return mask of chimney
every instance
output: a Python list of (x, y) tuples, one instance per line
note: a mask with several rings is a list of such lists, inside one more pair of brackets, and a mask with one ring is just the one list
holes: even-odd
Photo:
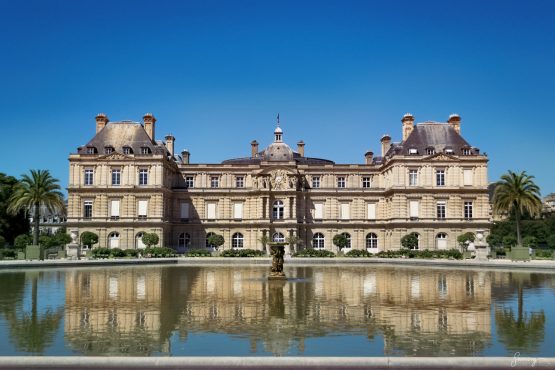
[(448, 124), (459, 134), (460, 134), (460, 127), (461, 119), (459, 115), (455, 113), (450, 115), (448, 120)]
[(96, 133), (98, 134), (106, 125), (109, 121), (107, 116), (103, 113), (99, 113), (96, 117)]
[(254, 158), (258, 157), (258, 149), (259, 143), (255, 140), (254, 139), (251, 143), (251, 158)]
[(150, 138), (150, 139), (154, 141), (155, 139), (155, 125), (156, 119), (153, 115), (152, 113), (146, 113), (143, 118), (144, 122), (144, 127), (146, 132)]
[(365, 154), (365, 164), (370, 165), (372, 164), (373, 158), (373, 152), (369, 150)]
[(304, 148), (305, 144), (302, 140), (297, 143), (297, 151), (301, 157), (304, 157)]
[(403, 141), (407, 140), (408, 137), (413, 130), (414, 128), (414, 117), (411, 113), (406, 113), (403, 117), (401, 121), (402, 121), (402, 127)]
[(172, 158), (173, 158), (174, 154), (174, 147), (175, 137), (174, 137), (170, 134), (169, 134), (165, 137), (166, 143), (166, 147), (168, 151), (169, 151)]
[(187, 149), (183, 149), (181, 153), (182, 159), (182, 164), (189, 164), (190, 158), (190, 154), (188, 150)]
[(391, 137), (387, 134), (383, 136), (380, 141), (381, 141), (382, 151), (382, 157), (385, 157), (385, 155), (391, 146)]

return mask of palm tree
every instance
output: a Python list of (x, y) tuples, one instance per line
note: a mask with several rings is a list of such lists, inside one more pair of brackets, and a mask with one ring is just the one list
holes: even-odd
[(33, 238), (33, 244), (38, 246), (39, 231), (39, 219), (41, 206), (46, 207), (50, 212), (65, 211), (65, 206), (62, 193), (60, 191), (61, 187), (57, 184), (58, 180), (52, 177), (48, 170), (31, 170), (31, 176), (23, 174), (21, 180), (16, 186), (15, 190), (9, 200), (8, 213), (15, 214), (22, 210), (32, 210), (33, 214), (34, 229)]
[(540, 196), (540, 189), (533, 181), (534, 176), (527, 175), (525, 170), (518, 174), (509, 170), (507, 174), (504, 174), (496, 184), (493, 199), (493, 209), (496, 214), (510, 213), (511, 211), (515, 212), (516, 227), (517, 235), (517, 244), (522, 247), (522, 240), (520, 230), (520, 221), (522, 214), (526, 211), (532, 216), (538, 215), (541, 211), (542, 207)]

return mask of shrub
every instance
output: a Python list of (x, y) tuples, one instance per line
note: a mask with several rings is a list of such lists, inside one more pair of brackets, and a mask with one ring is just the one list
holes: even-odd
[(366, 250), (351, 250), (344, 255), (347, 257), (373, 257), (373, 254), (371, 253)]
[(471, 232), (467, 232), (463, 234), (462, 234), (457, 237), (457, 241), (461, 247), (465, 250), (468, 248), (469, 244), (475, 241), (475, 234)]
[(265, 254), (263, 251), (250, 249), (232, 249), (230, 250), (226, 250), (221, 253), (222, 258), (223, 257), (259, 257), (264, 255)]
[(406, 235), (401, 238), (401, 244), (403, 248), (408, 249), (414, 249), (418, 247), (418, 234), (414, 232), (411, 233)]
[(92, 253), (93, 258), (98, 258), (96, 259), (104, 258), (108, 258), (110, 255), (110, 249), (108, 248), (100, 247), (96, 247), (98, 248), (94, 248), (91, 253)]
[(142, 238), (142, 241), (147, 247), (148, 248), (158, 244), (159, 240), (159, 238), (157, 234), (153, 233), (145, 233)]
[(554, 251), (552, 250), (542, 250), (539, 249), (535, 250), (535, 257), (540, 259), (545, 258), (549, 259), (552, 258)]
[(97, 243), (98, 243), (98, 235), (92, 232), (88, 231), (87, 231), (81, 234), (81, 240), (82, 244), (90, 248), (93, 245)]
[(216, 250), (225, 243), (225, 240), (223, 236), (218, 234), (213, 234), (208, 237), (207, 241), (209, 245), (214, 247)]
[(184, 254), (186, 255), (184, 256), (191, 257), (211, 257), (212, 255), (210, 251), (206, 249), (192, 249), (194, 250), (190, 250)]
[(2, 236), (0, 236), (0, 248), (3, 248), (4, 247), (6, 243), (6, 239)]
[(21, 234), (16, 237), (14, 241), (14, 246), (19, 249), (23, 249), (22, 250), (26, 248), (26, 246), (32, 244), (32, 237), (26, 234)]
[(175, 250), (171, 248), (161, 247), (146, 247), (144, 251), (144, 256), (147, 257), (155, 258), (166, 257), (173, 257), (177, 255)]
[(293, 257), (335, 257), (335, 253), (332, 252), (327, 250), (308, 249), (304, 249), (293, 254)]
[(336, 234), (333, 238), (333, 244), (338, 247), (340, 251), (348, 245), (349, 241), (346, 236), (345, 234)]
[(0, 248), (0, 260), (8, 258), (15, 258), (16, 256), (16, 251), (13, 249), (2, 248), (1, 250)]
[(129, 257), (137, 257), (139, 253), (139, 250), (135, 249), (128, 249), (124, 250), (125, 255)]
[(395, 250), (381, 251), (376, 254), (377, 257), (382, 258), (409, 258), (432, 259), (446, 258), (449, 259), (462, 259), (463, 255), (460, 251), (456, 249), (444, 250), (410, 250), (403, 249), (399, 250)]
[(124, 257), (126, 254), (122, 249), (118, 248), (114, 248), (110, 250), (110, 255), (113, 257), (117, 258)]

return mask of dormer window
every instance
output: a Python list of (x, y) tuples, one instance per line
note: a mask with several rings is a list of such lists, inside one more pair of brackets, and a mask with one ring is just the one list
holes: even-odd
[(431, 155), (435, 154), (435, 149), (433, 147), (430, 147), (426, 148), (426, 153), (427, 155)]
[(96, 148), (91, 146), (92, 147), (87, 147), (87, 149), (86, 153), (89, 154), (95, 154), (96, 152)]
[(141, 147), (141, 154), (151, 154), (150, 148), (148, 147)]
[(415, 148), (409, 148), (409, 154), (412, 155), (417, 155), (418, 153), (417, 149)]
[(106, 154), (110, 154), (114, 152), (114, 148), (111, 146), (106, 146), (104, 149), (104, 153)]
[(127, 146), (126, 146), (124, 147), (123, 148), (123, 154), (130, 155), (128, 154), (133, 154), (133, 152), (131, 148)]
[(445, 148), (445, 153), (448, 154), (453, 154), (454, 152), (452, 148)]
[(463, 148), (462, 150), (462, 154), (466, 156), (471, 155), (471, 149), (469, 148)]

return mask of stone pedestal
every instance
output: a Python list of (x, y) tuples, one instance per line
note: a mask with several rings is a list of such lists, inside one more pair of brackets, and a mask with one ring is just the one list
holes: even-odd
[(474, 242), (475, 254), (476, 260), (487, 260), (489, 255), (490, 255), (491, 251), (489, 246), (485, 240), (484, 235), (484, 231), (482, 230), (477, 230), (476, 234), (476, 238)]
[(78, 231), (74, 229), (70, 232), (71, 239), (72, 239), (71, 243), (67, 244), (66, 247), (66, 255), (68, 259), (70, 259), (75, 260), (80, 258), (81, 249), (79, 244), (78, 241)]

